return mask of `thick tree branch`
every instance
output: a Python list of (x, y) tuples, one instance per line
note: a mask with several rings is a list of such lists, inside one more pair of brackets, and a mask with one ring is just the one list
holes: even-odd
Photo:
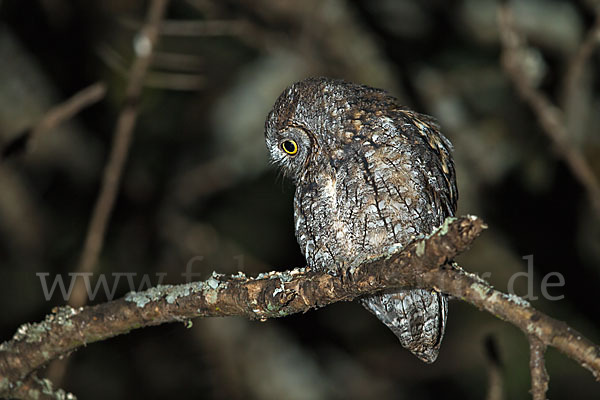
[(427, 239), (417, 241), (409, 245), (399, 254), (388, 259), (382, 258), (336, 276), (299, 269), (291, 271), (262, 274), (255, 278), (247, 278), (241, 274), (228, 278), (214, 274), (208, 281), (172, 286), (159, 286), (143, 292), (128, 294), (125, 298), (90, 307), (75, 309), (68, 306), (56, 309), (42, 323), (21, 325), (12, 340), (0, 345), (0, 396), (10, 394), (14, 385), (51, 360), (68, 353), (83, 345), (125, 333), (136, 328), (183, 320), (200, 316), (218, 316), (237, 315), (260, 319), (283, 316), (316, 308), (341, 300), (351, 300), (358, 296), (380, 290), (390, 286), (415, 286), (421, 271), (437, 267), (466, 249), (484, 228), (483, 222), (475, 217), (468, 217), (451, 220)]
[(262, 274), (255, 278), (247, 278), (243, 274), (227, 277), (215, 274), (206, 281), (173, 286), (163, 285), (138, 293), (130, 293), (122, 299), (90, 307), (75, 309), (68, 307), (58, 308), (41, 323), (24, 325), (19, 328), (13, 339), (0, 345), (0, 396), (15, 395), (14, 387), (51, 360), (64, 355), (86, 344), (116, 336), (137, 328), (204, 316), (226, 316), (235, 315), (258, 319), (273, 318), (306, 311), (339, 301), (348, 301), (389, 288), (406, 287), (434, 288), (457, 297), (516, 325), (530, 337), (536, 338), (545, 345), (554, 346), (592, 372), (596, 378), (600, 377), (600, 348), (566, 325), (539, 312), (521, 298), (496, 291), (488, 283), (448, 262), (467, 248), (486, 226), (480, 218), (470, 216), (449, 219), (429, 237), (412, 242), (397, 253), (392, 249), (389, 254), (370, 260), (351, 270), (341, 270), (336, 274), (300, 269)]
[[(22, 381), (20, 381), (10, 393), (10, 397), (19, 398), (41, 400), (54, 400), (58, 399), (63, 400), (77, 399), (74, 395), (61, 389), (54, 389), (52, 383), (47, 379), (39, 379), (34, 372)], [(0, 393), (0, 396), (4, 397), (4, 394)]]

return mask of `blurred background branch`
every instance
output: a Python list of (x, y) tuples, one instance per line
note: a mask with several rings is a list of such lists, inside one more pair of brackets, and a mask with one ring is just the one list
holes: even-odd
[[(159, 28), (169, 0), (152, 0), (148, 10), (147, 22), (140, 30), (134, 44), (136, 56), (130, 71), (122, 110), (117, 120), (111, 150), (103, 174), (102, 185), (92, 213), (77, 272), (93, 272), (102, 248), (108, 224), (119, 189), (119, 185), (132, 140), (135, 126), (138, 115), (138, 106), (146, 73), (150, 65), (153, 53), (159, 34)], [(86, 303), (87, 293), (82, 281), (78, 281), (69, 302), (73, 307), (78, 307)]]
[[(138, 114), (138, 107), (147, 71), (150, 66), (159, 35), (160, 26), (168, 4), (168, 0), (152, 0), (148, 8), (145, 25), (140, 28), (134, 40), (134, 47), (136, 56), (127, 77), (127, 85), (122, 109), (117, 120), (112, 145), (103, 173), (102, 184), (92, 212), (76, 273), (90, 274), (97, 270), (96, 266), (101, 252), (110, 218), (119, 189), (121, 179), (133, 137), (134, 130)], [(83, 280), (76, 280), (68, 304), (75, 308), (83, 306), (87, 303), (89, 292)], [(49, 368), (48, 373), (49, 378), (58, 385), (61, 385), (67, 372), (68, 362), (66, 359), (55, 363)]]
[(486, 354), (488, 361), (488, 390), (485, 399), (488, 400), (503, 400), (504, 398), (503, 367), (498, 350), (497, 342), (492, 335), (488, 335), (485, 339), (485, 344)]
[[(501, 41), (503, 46), (502, 63), (520, 95), (532, 108), (544, 130), (553, 142), (556, 150), (566, 161), (574, 175), (586, 189), (597, 214), (600, 218), (600, 183), (596, 175), (582, 153), (575, 146), (567, 127), (564, 110), (558, 108), (540, 91), (536, 89), (526, 65), (531, 55), (531, 51), (525, 47), (524, 37), (515, 29), (514, 19), (509, 1), (504, 1), (499, 8), (498, 17)], [(567, 87), (565, 104), (571, 104), (570, 99), (576, 94), (574, 87), (581, 78), (582, 69), (591, 51), (598, 41), (598, 34), (600, 28), (594, 26), (575, 55), (569, 66), (565, 80)]]
[(101, 100), (104, 96), (106, 92), (106, 86), (101, 82), (97, 82), (83, 89), (64, 102), (53, 107), (49, 110), (35, 126), (21, 134), (5, 145), (2, 151), (2, 158), (6, 158), (27, 147), (35, 147), (35, 142), (38, 136), (54, 129), (59, 125), (71, 119), (84, 108), (88, 107)]

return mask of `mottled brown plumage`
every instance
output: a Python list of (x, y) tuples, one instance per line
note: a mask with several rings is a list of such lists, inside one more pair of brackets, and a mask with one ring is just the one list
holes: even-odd
[[(404, 245), (414, 238), (428, 234), (456, 211), (457, 191), (450, 142), (441, 134), (437, 125), (430, 117), (416, 113), (402, 106), (385, 91), (329, 78), (312, 78), (293, 84), (280, 95), (266, 121), (266, 142), (272, 159), (296, 185), (294, 208), (296, 236), (310, 268), (335, 272), (340, 269), (357, 265), (367, 259), (385, 253), (390, 246)], [(426, 362), (434, 362), (444, 333), (447, 310), (447, 296), (430, 289), (407, 289), (363, 298), (360, 302), (391, 329), (398, 337), (402, 345)]]

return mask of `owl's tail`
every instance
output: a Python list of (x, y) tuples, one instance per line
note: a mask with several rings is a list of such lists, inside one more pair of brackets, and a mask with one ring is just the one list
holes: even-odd
[(422, 289), (409, 289), (391, 293), (372, 296), (361, 299), (361, 303), (381, 321), (390, 328), (399, 339), (401, 344), (424, 362), (433, 363), (437, 357), (445, 329), (448, 307), (447, 295), (432, 290)]

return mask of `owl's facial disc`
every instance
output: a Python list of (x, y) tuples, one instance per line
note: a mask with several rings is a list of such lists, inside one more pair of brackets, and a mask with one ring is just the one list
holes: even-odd
[(288, 127), (271, 135), (267, 134), (267, 142), (271, 157), (274, 163), (278, 164), (282, 169), (285, 174), (297, 179), (304, 166), (308, 156), (311, 151), (311, 142), (306, 131), (301, 128), (293, 127)]

